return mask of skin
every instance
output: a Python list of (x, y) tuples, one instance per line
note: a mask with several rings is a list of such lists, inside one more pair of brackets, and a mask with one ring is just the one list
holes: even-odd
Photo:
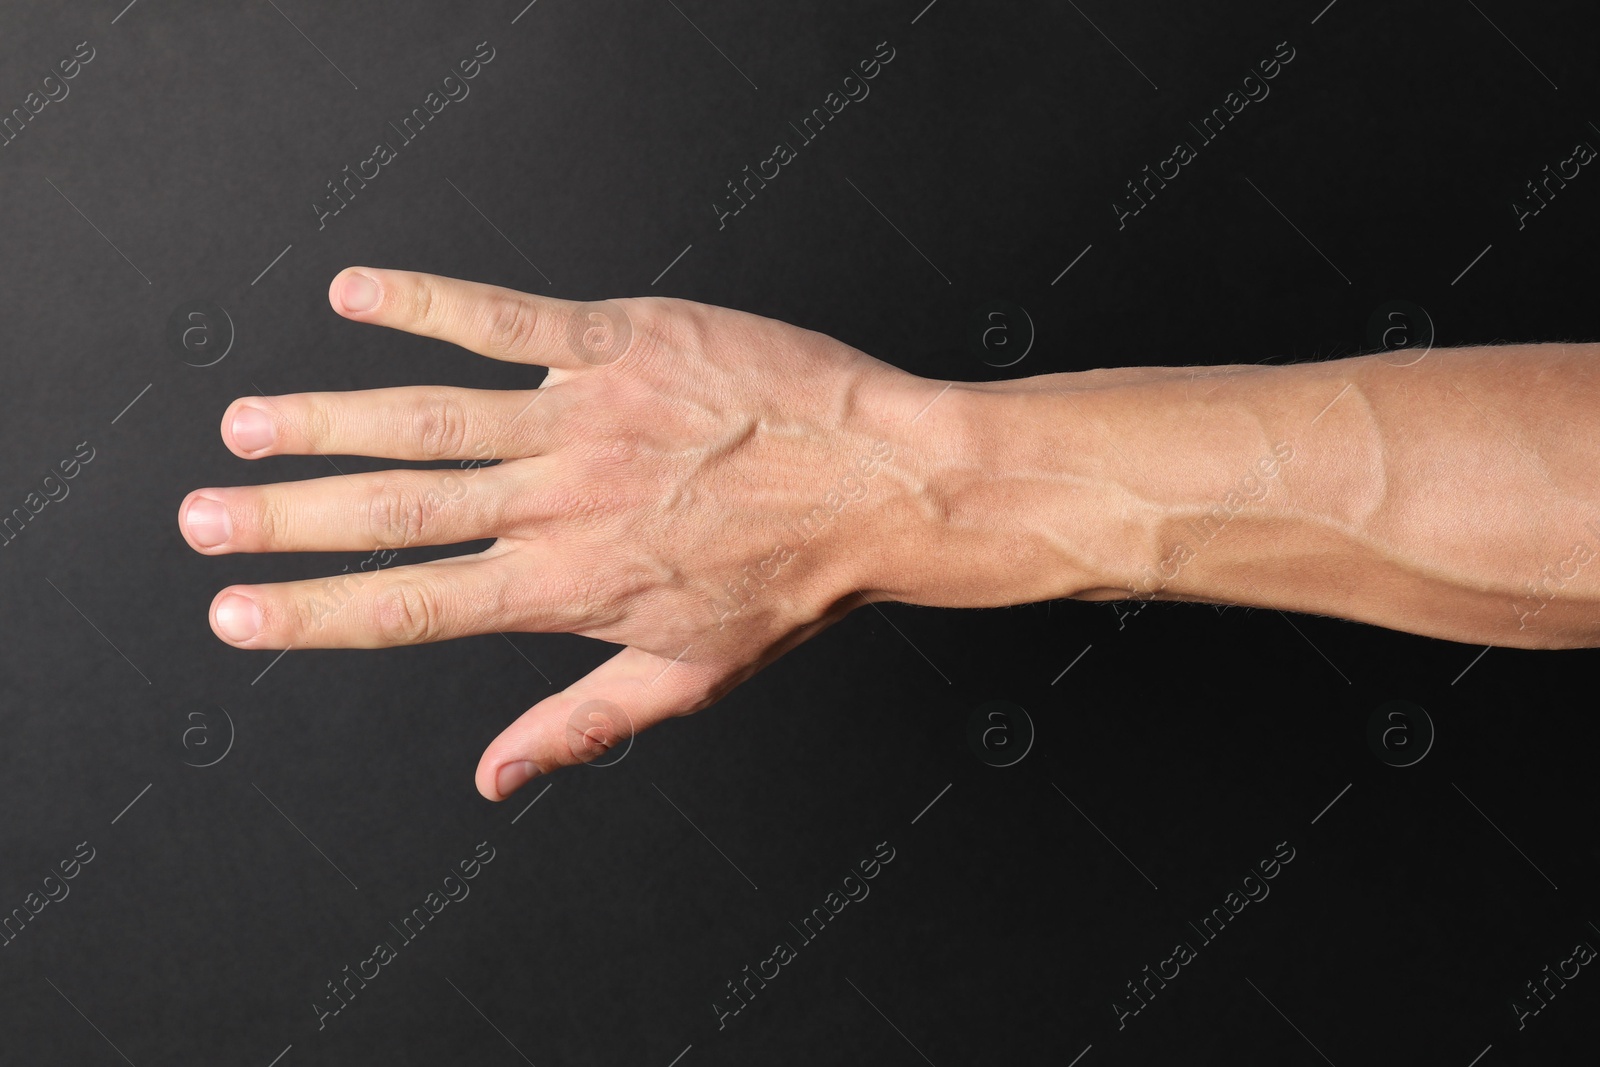
[(530, 708), (487, 747), (475, 775), (481, 794), (499, 801), (538, 774), (591, 759), (662, 719), (699, 710), (853, 609), (875, 600), (980, 608), (1062, 598), (1115, 601), (1124, 627), (1153, 599), (1243, 604), (1322, 614), (1468, 643), (1556, 649), (1600, 645), (1600, 435), (1580, 431), (1600, 408), (1597, 345), (1528, 345), (1363, 357), (1313, 364), (1095, 370), (984, 384), (922, 380), (819, 333), (727, 309), (656, 297), (583, 304), (410, 272), (351, 267), (332, 280), (329, 302), (344, 317), (451, 342), (487, 357), (549, 367), (540, 389), (511, 392), (422, 387), (239, 398), (222, 417), (222, 440), (242, 459), (317, 453), (480, 463), (191, 492), (178, 511), (182, 534), (197, 552), (377, 551), (496, 538), (484, 552), (328, 579), (224, 588), (210, 608), (213, 631), (240, 649), (388, 647), (503, 631), (579, 633), (624, 647), (588, 676)]

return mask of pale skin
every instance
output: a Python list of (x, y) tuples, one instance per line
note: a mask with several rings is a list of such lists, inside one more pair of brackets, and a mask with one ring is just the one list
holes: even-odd
[(487, 357), (550, 368), (540, 389), (495, 392), (435, 386), (239, 398), (222, 417), (222, 440), (242, 459), (311, 454), (497, 462), (194, 491), (178, 512), (183, 536), (200, 553), (385, 550), (495, 538), (488, 550), (434, 562), (363, 569), (358, 577), (224, 588), (212, 603), (210, 624), (222, 640), (244, 649), (388, 647), (496, 632), (573, 632), (623, 646), (608, 662), (518, 717), (484, 752), (474, 780), (485, 798), (502, 800), (538, 774), (591, 759), (658, 721), (706, 708), (777, 657), (871, 600), (979, 608), (1062, 598), (1113, 601), (1126, 628), (1150, 599), (1239, 604), (1321, 614), (1466, 643), (1538, 649), (1600, 645), (1600, 345), (1524, 345), (1369, 356), (1313, 364), (1104, 369), (983, 384), (923, 380), (822, 334), (723, 308), (655, 297), (582, 304), (437, 276), (361, 267), (344, 270), (329, 286), (331, 306), (347, 318), (447, 341)]

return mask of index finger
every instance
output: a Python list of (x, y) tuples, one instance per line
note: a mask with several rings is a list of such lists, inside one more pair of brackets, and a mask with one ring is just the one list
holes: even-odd
[(616, 301), (582, 302), (539, 296), (497, 286), (407, 271), (352, 267), (339, 273), (330, 285), (329, 300), (334, 309), (348, 319), (385, 326), (453, 343), (483, 356), (506, 361), (570, 370), (613, 363), (626, 354), (633, 338), (631, 320)]

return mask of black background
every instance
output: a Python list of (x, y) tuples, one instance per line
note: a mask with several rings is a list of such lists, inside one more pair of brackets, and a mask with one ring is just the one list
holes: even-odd
[[(0, 369), (0, 509), (9, 514), (83, 440), (96, 457), (0, 554), (4, 715), (0, 746), (0, 912), (9, 913), (83, 840), (96, 858), (0, 952), (0, 1059), (8, 1064), (709, 1063), (1568, 1063), (1591, 1059), (1600, 981), (1587, 967), (1520, 1030), (1511, 1002), (1584, 940), (1597, 945), (1593, 653), (1483, 649), (1269, 610), (1154, 604), (1119, 626), (1117, 608), (1064, 602), (985, 612), (865, 608), (703, 713), (644, 734), (620, 764), (563, 771), (497, 807), (471, 785), (481, 748), (528, 705), (578, 678), (611, 650), (568, 636), (500, 635), (392, 651), (238, 652), (209, 633), (206, 606), (221, 585), (334, 573), (360, 557), (199, 557), (179, 537), (175, 510), (191, 488), (329, 474), (321, 457), (239, 462), (218, 440), (220, 413), (237, 395), (427, 383), (528, 388), (541, 372), (338, 319), (325, 303), (329, 278), (351, 263), (416, 269), (582, 299), (660, 293), (742, 308), (822, 330), (919, 374), (967, 380), (1131, 364), (1284, 362), (1369, 352), (1372, 313), (1394, 299), (1425, 309), (1441, 345), (1597, 338), (1592, 259), (1600, 180), (1586, 170), (1519, 231), (1512, 200), (1579, 140), (1598, 145), (1592, 11), (1580, 3), (1304, 3), (646, 2), (210, 4), (6, 3), (0, 17), (0, 111), (9, 112), (83, 39), (96, 57), (0, 156), (5, 358)], [(320, 231), (310, 204), (483, 40), (496, 58), (401, 156)], [(777, 180), (720, 231), (711, 203), (885, 39), (896, 58)], [(1119, 231), (1112, 202), (1284, 40), (1296, 59), (1150, 206)], [(719, 1028), (711, 1004), (882, 841), (896, 858), (746, 1009)], [(350, 1005), (319, 1030), (313, 1004), (482, 840), (496, 858)], [(1270, 888), (1121, 1030), (1114, 1004), (1282, 841), (1296, 851)], [(1038, 734), (1025, 759), (996, 769), (968, 744), (969, 717), (989, 699), (1022, 705)], [(966, 342), (981, 307), (997, 298), (1025, 308), (1038, 334), (1022, 362), (998, 371)], [(225, 308), (234, 334), (226, 359), (205, 368), (165, 336), (169, 314), (202, 299)], [(1367, 740), (1373, 710), (1394, 698), (1428, 709), (1407, 723), (1411, 767), (1387, 766)]]

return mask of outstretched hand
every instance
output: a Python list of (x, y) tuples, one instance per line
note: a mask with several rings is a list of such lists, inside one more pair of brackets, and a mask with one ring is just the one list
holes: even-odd
[(924, 413), (942, 388), (820, 334), (724, 308), (658, 298), (579, 303), (405, 271), (351, 268), (333, 279), (329, 301), (345, 317), (454, 343), (486, 357), (551, 368), (539, 389), (504, 391), (419, 387), (240, 398), (224, 414), (221, 437), (237, 456), (342, 454), (429, 461), (501, 461), (195, 491), (180, 506), (180, 528), (200, 553), (387, 550), (496, 538), (483, 552), (329, 579), (227, 587), (213, 601), (210, 624), (221, 639), (244, 649), (387, 647), (504, 631), (576, 633), (626, 646), (592, 673), (528, 709), (487, 748), (476, 772), (476, 786), (488, 799), (503, 799), (536, 774), (588, 760), (663, 719), (705, 708), (772, 660), (870, 599), (895, 595), (888, 545), (916, 548), (933, 506), (926, 480), (930, 440), (957, 447)]

